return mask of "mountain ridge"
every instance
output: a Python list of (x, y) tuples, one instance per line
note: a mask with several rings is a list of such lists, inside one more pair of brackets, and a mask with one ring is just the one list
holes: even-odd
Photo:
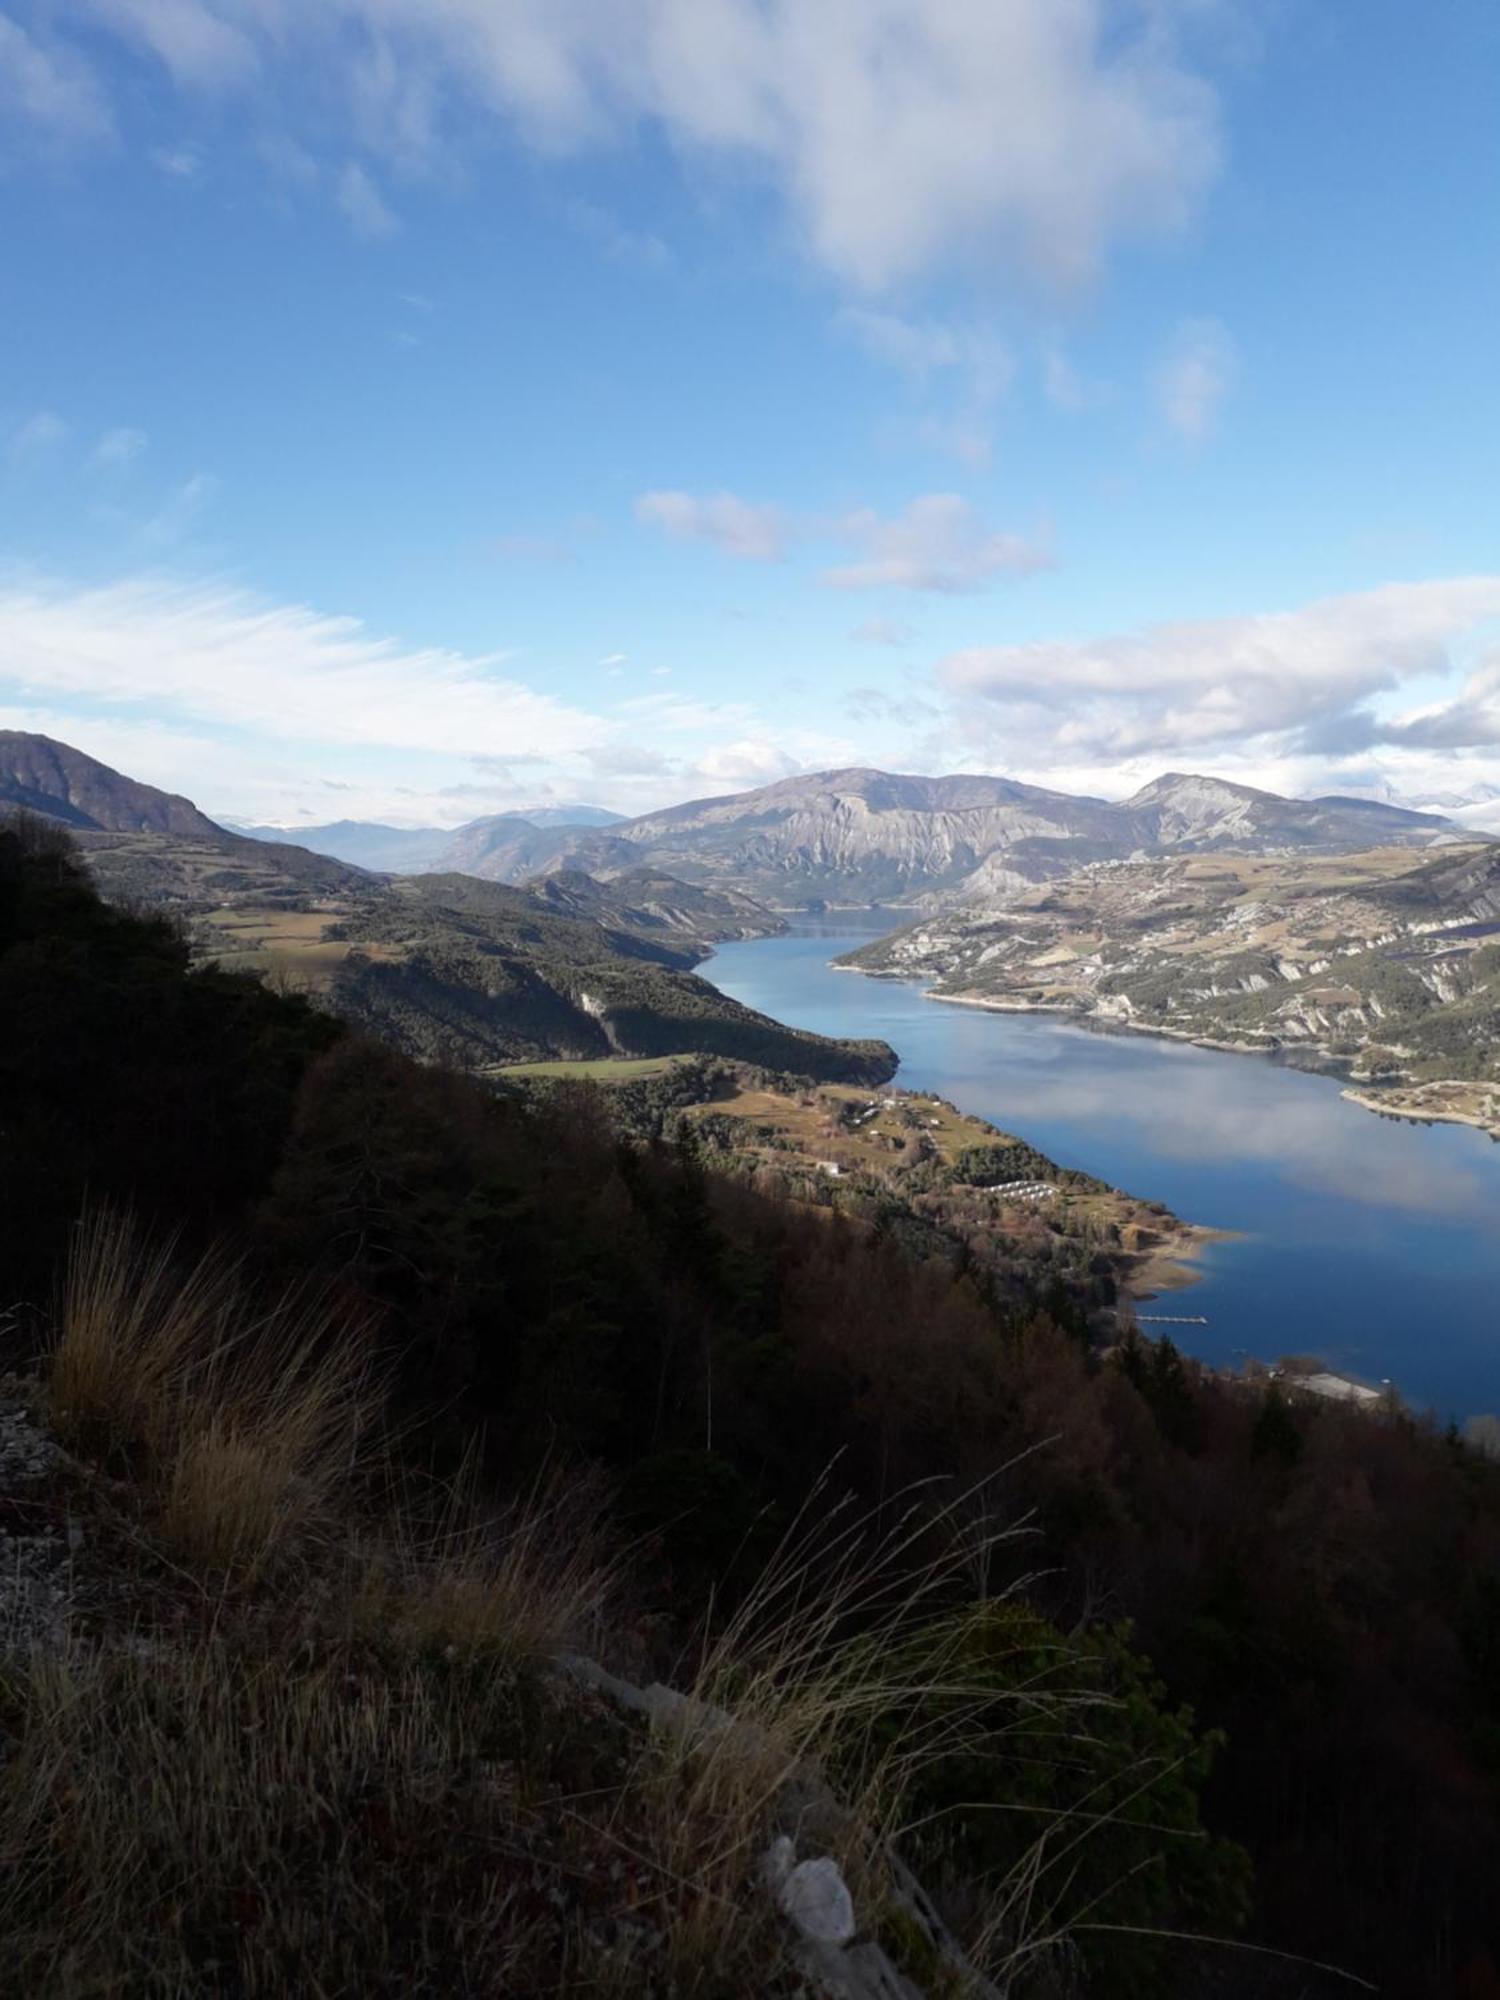
[(290, 844), (264, 842), (221, 827), (187, 801), (136, 783), (68, 746), (23, 737), (10, 744), (5, 804), (65, 827), (104, 897), (119, 906), (166, 911), (185, 927), (196, 959), (298, 989), (317, 1004), (414, 1056), (479, 1071), (533, 1062), (713, 1055), (825, 1080), (880, 1082), (893, 1074), (897, 1059), (884, 1044), (825, 1037), (785, 1026), (729, 998), (693, 972), (719, 938), (769, 934), (781, 923), (743, 895), (639, 869), (605, 885), (562, 871), (533, 889), (458, 873), (385, 877)]
[(520, 835), (496, 827), (468, 840), (457, 866), (497, 880), (570, 866), (607, 879), (641, 858), (681, 880), (720, 882), (781, 910), (830, 904), (907, 905), (961, 901), (980, 893), (1012, 893), (1085, 864), (1160, 852), (1233, 848), (1351, 852), (1376, 843), (1426, 845), (1462, 835), (1444, 818), (1376, 802), (1338, 799), (1294, 800), (1196, 774), (1166, 773), (1129, 800), (1115, 802), (977, 774), (916, 777), (858, 766), (780, 780), (749, 792), (686, 801), (595, 832)]
[[(489, 815), (452, 830), (392, 828), (348, 820), (301, 833), (327, 842), (320, 851), (355, 865), (398, 875), (457, 872), (510, 885), (565, 871), (608, 881), (645, 869), (680, 882), (727, 891), (781, 911), (844, 906), (947, 907), (983, 898), (997, 905), (1085, 865), (1191, 852), (1356, 852), (1375, 845), (1426, 846), (1474, 836), (1475, 831), (1443, 817), (1382, 801), (1336, 795), (1294, 800), (1210, 775), (1169, 770), (1124, 800), (1110, 801), (983, 774), (911, 775), (856, 765), (780, 779), (760, 788), (690, 800), (606, 825), (541, 825), (519, 814)], [(184, 799), (170, 806), (198, 817), (194, 831), (219, 830)], [(117, 813), (141, 812), (121, 793)]]
[(210, 837), (226, 832), (188, 799), (139, 782), (53, 738), (29, 732), (0, 730), (0, 806), (36, 812), (84, 831), (176, 833)]

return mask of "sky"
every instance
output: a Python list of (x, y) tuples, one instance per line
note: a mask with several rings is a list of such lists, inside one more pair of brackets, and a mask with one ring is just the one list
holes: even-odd
[(837, 766), (980, 771), (1119, 798), (1166, 769), (1204, 771), (1286, 792), (1363, 791), (1420, 802), (1500, 799), (1500, 7), (1475, 0), (635, 0), (0, 0), (0, 727), (42, 730), (225, 817), (295, 826), (346, 817), (447, 826), (494, 811), (585, 801), (631, 812)]

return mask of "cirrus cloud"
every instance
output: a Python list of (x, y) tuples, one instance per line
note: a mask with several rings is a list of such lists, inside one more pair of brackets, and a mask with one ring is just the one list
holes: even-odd
[(883, 519), (869, 508), (850, 515), (839, 525), (839, 536), (863, 551), (854, 562), (825, 571), (823, 581), (834, 588), (849, 590), (886, 587), (951, 594), (976, 591), (998, 576), (1025, 576), (1051, 567), (1054, 559), (1044, 541), (989, 527), (962, 496), (941, 493), (918, 497), (899, 516)]
[(598, 709), (573, 706), (514, 677), (508, 654), (477, 655), (383, 638), (357, 619), (264, 600), (224, 585), (137, 575), (104, 587), (0, 577), (0, 725), (53, 735), (145, 780), (190, 793), (210, 814), (285, 825), (349, 816), (443, 826), (478, 813), (584, 798), (634, 812), (852, 758), (847, 737), (767, 721), (752, 702), (705, 699), (660, 688)]
[(323, 614), (304, 606), (267, 604), (237, 589), (147, 578), (85, 590), (48, 582), (0, 588), (0, 652), (5, 682), (19, 698), (65, 700), (244, 730), (274, 740), (372, 746), (469, 756), (523, 742), (532, 753), (561, 754), (586, 749), (608, 734), (602, 721), (500, 674), (503, 655), (475, 657), (439, 647), (406, 648), (372, 633), (356, 618)]

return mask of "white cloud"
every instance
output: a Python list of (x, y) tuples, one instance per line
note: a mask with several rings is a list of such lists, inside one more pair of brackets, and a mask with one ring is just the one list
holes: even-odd
[(1097, 407), (1109, 401), (1112, 391), (1107, 383), (1086, 378), (1061, 348), (1053, 344), (1042, 352), (1042, 393), (1052, 406), (1069, 414), (1077, 414)]
[(172, 488), (153, 514), (139, 527), (142, 539), (160, 548), (173, 547), (187, 536), (211, 502), (217, 489), (217, 482), (210, 474), (196, 473)]
[(335, 204), (357, 234), (369, 240), (392, 234), (399, 226), (396, 216), (387, 205), (370, 174), (358, 162), (349, 162), (338, 176), (335, 191)]
[(320, 614), (307, 607), (265, 604), (237, 590), (142, 579), (96, 589), (71, 589), (54, 583), (0, 588), (0, 656), (6, 681), (20, 698), (78, 701), (151, 713), (152, 720), (233, 728), (275, 740), (470, 756), (522, 747), (530, 754), (556, 755), (585, 749), (608, 734), (605, 723), (498, 674), (499, 657), (474, 657), (435, 647), (407, 649), (372, 634), (357, 619)]
[(999, 575), (1025, 575), (1051, 566), (1053, 558), (1044, 543), (988, 527), (961, 495), (937, 493), (918, 497), (898, 516), (885, 519), (867, 507), (836, 518), (795, 518), (776, 506), (753, 504), (728, 491), (699, 497), (682, 491), (658, 491), (639, 496), (634, 509), (639, 520), (661, 527), (674, 538), (707, 542), (728, 554), (757, 561), (780, 560), (796, 542), (829, 541), (855, 551), (858, 560), (823, 571), (822, 582), (842, 590), (891, 587), (953, 594), (975, 590)]
[(145, 432), (128, 426), (120, 426), (109, 430), (101, 435), (91, 455), (91, 465), (101, 469), (118, 468), (129, 464), (141, 455), (147, 447), (149, 440)]
[(79, 54), (53, 41), (36, 38), (7, 14), (0, 11), (0, 133), (24, 127), (43, 143), (73, 146), (107, 139), (114, 131), (106, 98), (88, 65)]
[(1425, 703), (1411, 710), (1374, 721), (1365, 740), (1420, 751), (1450, 752), (1483, 751), (1491, 757), (1500, 743), (1500, 646), (1484, 654), (1450, 699)]
[(744, 730), (754, 727), (758, 720), (756, 709), (750, 703), (707, 700), (675, 691), (662, 689), (630, 697), (618, 703), (614, 712), (633, 730), (647, 730), (656, 736), (700, 732), (717, 734), (726, 729)]
[(698, 496), (670, 489), (643, 493), (634, 504), (638, 520), (661, 528), (675, 539), (704, 541), (729, 554), (758, 561), (776, 561), (785, 555), (790, 530), (784, 515), (775, 507), (752, 504), (729, 492)]
[(990, 459), (995, 410), (1008, 392), (1014, 375), (1014, 363), (1007, 345), (989, 328), (967, 323), (908, 319), (893, 313), (851, 307), (839, 314), (836, 324), (876, 360), (906, 376), (924, 403), (939, 406), (918, 427), (923, 441), (971, 465), (986, 465)]
[[(213, 89), (249, 79), (260, 66), (250, 27), (240, 27), (233, 18), (240, 10), (233, 0), (228, 5), (210, 4), (210, 0), (85, 0), (88, 7), (102, 23), (161, 60), (180, 84)], [(273, 34), (277, 26), (277, 8), (259, 8), (262, 24)]]
[(556, 537), (524, 532), (512, 532), (492, 537), (487, 545), (491, 553), (502, 560), (525, 564), (567, 563), (573, 560), (573, 552), (566, 542)]
[[(1456, 675), (1465, 640), (1500, 616), (1500, 575), (1385, 586), (1381, 589), (1316, 602), (1296, 611), (1167, 624), (1098, 639), (973, 648), (950, 655), (938, 668), (939, 681), (957, 701), (955, 720), (961, 741), (1002, 746), (1014, 764), (1106, 772), (1132, 758), (1150, 764), (1235, 757), (1281, 762), (1294, 755), (1339, 756), (1381, 739), (1400, 740), (1401, 720), (1381, 720), (1402, 687)], [(1500, 674), (1496, 673), (1495, 718), (1500, 724)]]
[(295, 139), (282, 131), (272, 131), (261, 136), (256, 143), (256, 150), (273, 181), (288, 190), (310, 188), (317, 183), (321, 170), (314, 156)]
[(695, 767), (694, 776), (709, 787), (732, 791), (753, 789), (793, 774), (802, 768), (798, 759), (777, 743), (765, 737), (744, 737), (716, 746), (702, 756)]
[(34, 412), (15, 427), (6, 443), (6, 455), (12, 464), (20, 466), (48, 457), (67, 440), (70, 434), (70, 426), (53, 411), (42, 409)]
[(1013, 365), (1007, 348), (994, 336), (977, 329), (930, 320), (917, 322), (892, 313), (863, 308), (846, 308), (836, 322), (875, 358), (922, 381), (941, 371), (960, 370), (977, 374), (990, 395), (1001, 394), (1010, 382)]
[(1027, 575), (1051, 566), (1053, 558), (1044, 543), (988, 527), (963, 498), (954, 494), (929, 494), (912, 501), (901, 515), (884, 520), (868, 508), (846, 517), (838, 526), (839, 538), (862, 549), (860, 560), (824, 572), (823, 582), (840, 589), (888, 587), (953, 594), (976, 590), (999, 575)]
[(279, 825), (349, 816), (410, 824), (448, 824), (544, 798), (586, 799), (630, 812), (760, 783), (788, 771), (853, 762), (856, 747), (845, 738), (765, 719), (752, 703), (705, 700), (659, 686), (600, 715), (567, 704), (511, 678), (502, 655), (479, 657), (436, 647), (406, 647), (371, 633), (357, 620), (264, 602), (229, 588), (138, 578), (101, 589), (0, 581), (0, 726), (42, 731), (143, 779), (192, 796), (211, 814)]
[(1223, 325), (1213, 318), (1187, 321), (1178, 329), (1157, 375), (1156, 388), (1161, 413), (1168, 427), (1187, 444), (1194, 446), (1204, 443), (1216, 427), (1222, 405), (1232, 383), (1236, 365), (1235, 346)]
[(182, 83), (218, 88), (251, 84), (269, 64), (320, 60), (325, 75), (343, 78), (358, 141), (406, 169), (447, 152), (473, 109), (497, 116), (539, 150), (558, 154), (626, 139), (641, 120), (657, 125), (684, 159), (752, 170), (779, 193), (808, 251), (841, 279), (867, 291), (888, 287), (945, 264), (1015, 261), (1067, 285), (1092, 277), (1116, 240), (1174, 229), (1194, 213), (1219, 165), (1216, 95), (1180, 52), (1179, 21), (1204, 15), (1198, 0), (1004, 0), (861, 0), (812, 6), (797, 0), (386, 0), (291, 7), (240, 0), (86, 0), (94, 17), (157, 53)]
[(665, 270), (673, 264), (673, 254), (666, 242), (654, 232), (631, 228), (605, 209), (581, 199), (568, 202), (564, 212), (572, 225), (598, 245), (606, 257), (613, 262), (649, 270)]

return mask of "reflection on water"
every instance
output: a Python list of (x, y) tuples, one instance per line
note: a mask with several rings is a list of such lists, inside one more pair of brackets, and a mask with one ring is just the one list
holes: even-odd
[(901, 1054), (900, 1084), (933, 1091), (1028, 1138), (1065, 1164), (1086, 1168), (1197, 1221), (1242, 1234), (1209, 1250), (1192, 1309), (1209, 1314), (1210, 1327), (1185, 1329), (1206, 1360), (1311, 1351), (1370, 1379), (1391, 1378), (1414, 1403), (1459, 1416), (1500, 1405), (1500, 1145), (1465, 1127), (1420, 1127), (1383, 1120), (1343, 1099), (1336, 1081), (1267, 1062), (1133, 1035), (1100, 1035), (1042, 1016), (1008, 1016), (927, 1001), (917, 986), (837, 972), (827, 962), (869, 932), (838, 914), (785, 938), (725, 946), (705, 970), (727, 993), (793, 1024), (822, 1032), (886, 1038)]

